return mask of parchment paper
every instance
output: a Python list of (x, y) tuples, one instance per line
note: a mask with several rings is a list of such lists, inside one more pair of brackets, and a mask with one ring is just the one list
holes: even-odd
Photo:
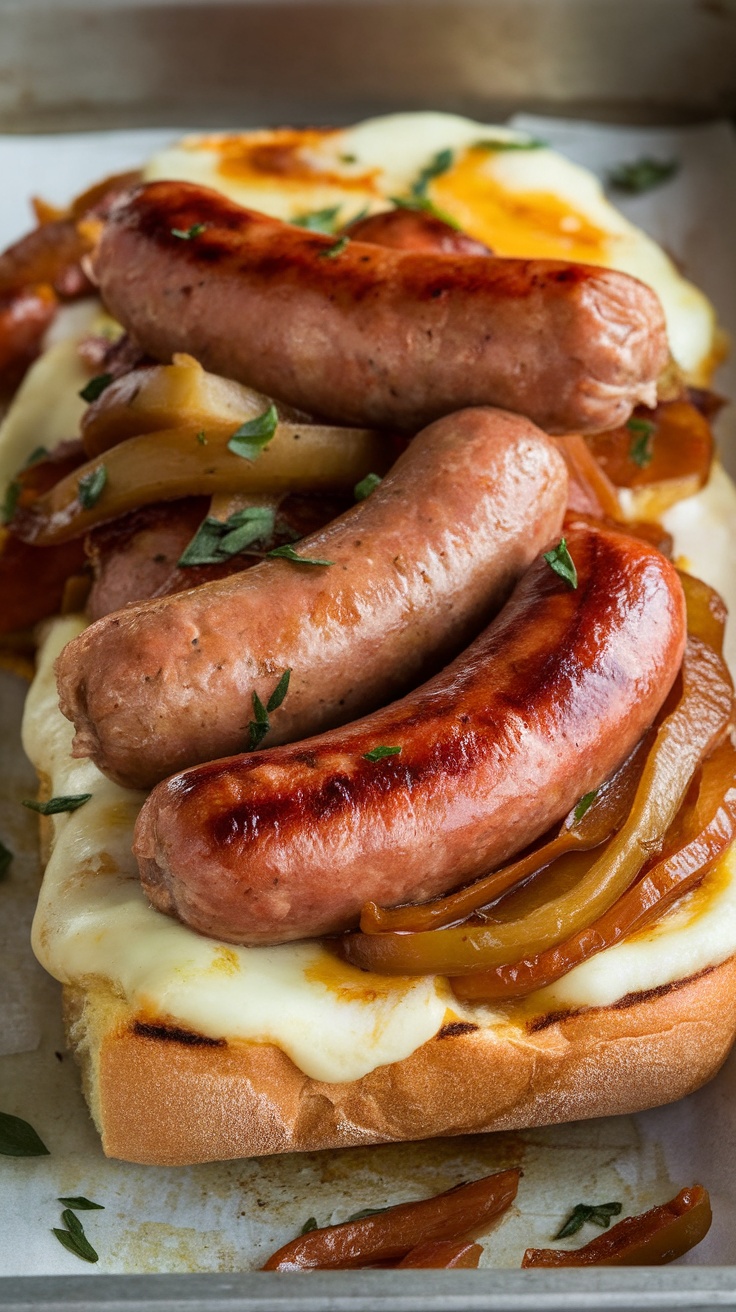
[[(171, 1169), (137, 1167), (104, 1159), (79, 1088), (77, 1069), (63, 1046), (58, 987), (35, 963), (27, 941), (39, 876), (35, 819), (19, 802), (36, 791), (35, 775), (20, 751), (18, 734), (24, 684), (8, 675), (0, 677), (0, 835), (17, 855), (9, 877), (0, 887), (0, 1107), (31, 1121), (51, 1151), (49, 1157), (33, 1159), (0, 1158), (0, 1274), (121, 1272), (228, 1271), (253, 1268), (313, 1215), (322, 1224), (361, 1208), (425, 1196), (503, 1165), (522, 1164), (525, 1172), (517, 1205), (487, 1243), (486, 1264), (517, 1267), (526, 1245), (545, 1245), (576, 1202), (622, 1201), (625, 1212), (639, 1211), (667, 1198), (683, 1185), (701, 1180), (712, 1192), (715, 1221), (708, 1239), (686, 1261), (729, 1264), (736, 1261), (736, 1065), (733, 1058), (710, 1086), (675, 1106), (639, 1115), (508, 1134)], [(715, 302), (722, 323), (736, 338), (736, 140), (728, 124), (674, 130), (618, 128), (523, 117), (515, 121), (600, 173), (614, 163), (648, 154), (682, 160), (681, 175), (662, 188), (620, 204), (627, 214), (664, 244)], [(104, 174), (135, 166), (178, 132), (162, 131), (0, 139), (0, 248), (28, 227), (28, 198), (33, 192), (59, 203)], [(82, 1214), (88, 1235), (101, 1259), (90, 1267), (63, 1249), (50, 1232), (60, 1221), (59, 1196), (80, 1193), (103, 1204), (106, 1210)], [(736, 428), (728, 413), (719, 431), (727, 462), (733, 468)], [(721, 370), (719, 389), (736, 398), (736, 364)], [(587, 1229), (571, 1246), (598, 1233)]]

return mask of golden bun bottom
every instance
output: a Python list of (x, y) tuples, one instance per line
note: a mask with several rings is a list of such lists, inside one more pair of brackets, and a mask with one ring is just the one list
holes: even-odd
[(545, 1015), (492, 1028), (477, 1028), (455, 1021), (401, 1062), (379, 1068), (352, 1083), (329, 1084), (306, 1077), (276, 1045), (215, 1041), (136, 1017), (105, 981), (63, 990), (68, 1043), (81, 1064), (86, 1096), (107, 1156), (141, 1164), (172, 1165), (521, 1128), (638, 1111), (677, 1100), (715, 1076), (736, 1037), (736, 956), (695, 976), (643, 994), (630, 995), (612, 1006)]

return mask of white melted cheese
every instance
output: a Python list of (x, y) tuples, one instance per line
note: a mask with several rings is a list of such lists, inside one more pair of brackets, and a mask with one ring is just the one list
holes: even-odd
[(52, 664), (62, 647), (84, 627), (78, 617), (53, 621), (39, 652), (37, 673), (27, 699), (23, 730), (24, 748), (37, 769), (48, 777), (52, 795), (93, 795), (78, 811), (53, 817), (53, 844), (33, 925), (33, 948), (41, 964), (62, 983), (107, 980), (144, 1019), (165, 1019), (211, 1037), (274, 1043), (312, 1078), (329, 1081), (352, 1081), (378, 1066), (402, 1060), (441, 1028), (450, 997), (444, 981), (432, 978), (386, 980), (340, 964), (315, 941), (272, 948), (239, 948), (201, 936), (151, 908), (141, 888), (131, 850), (133, 826), (144, 795), (110, 783), (90, 761), (70, 758), (72, 727), (59, 710)]
[[(465, 228), (502, 255), (543, 256), (594, 263), (634, 275), (657, 291), (664, 310), (672, 354), (694, 384), (706, 384), (712, 369), (716, 327), (713, 309), (707, 298), (682, 276), (663, 249), (610, 205), (596, 176), (551, 149), (471, 151), (480, 142), (525, 140), (521, 134), (454, 115), (422, 112), (388, 115), (340, 130), (258, 131), (191, 136), (152, 157), (144, 170), (145, 180), (174, 179), (212, 187), (242, 205), (285, 219), (328, 207), (340, 206), (340, 222), (347, 222), (364, 209), (380, 211), (391, 197), (407, 195), (425, 167), (442, 151), (452, 150), (453, 162), (445, 172), (429, 183), (427, 194)], [(284, 143), (307, 168), (290, 168), (293, 157), (277, 160), (270, 172), (264, 159), (254, 168), (250, 151), (254, 144), (263, 149)]]

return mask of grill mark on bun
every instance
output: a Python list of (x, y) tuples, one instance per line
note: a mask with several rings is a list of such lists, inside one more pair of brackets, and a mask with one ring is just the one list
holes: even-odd
[(135, 1021), (132, 1028), (135, 1035), (150, 1039), (179, 1043), (192, 1047), (226, 1047), (226, 1040), (202, 1035), (195, 1032), (172, 1026), (161, 1025)]
[(689, 976), (646, 990), (631, 992), (614, 1002), (603, 1007), (584, 1007), (550, 1012), (528, 1021), (526, 1027), (528, 1033), (536, 1033), (555, 1024), (561, 1023), (584, 1013), (591, 1013), (597, 1011), (609, 1011), (622, 1010), (654, 1000), (695, 982), (712, 973), (718, 967), (711, 965)]
[(438, 1039), (443, 1039), (471, 1033), (478, 1030), (479, 1026), (475, 1023), (464, 1021), (455, 1021), (442, 1026), (435, 1037)]

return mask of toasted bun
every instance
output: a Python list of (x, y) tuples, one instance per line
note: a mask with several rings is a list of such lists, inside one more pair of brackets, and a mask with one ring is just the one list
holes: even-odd
[(68, 1041), (82, 1066), (86, 1095), (107, 1156), (145, 1164), (170, 1165), (510, 1129), (634, 1112), (679, 1099), (709, 1080), (721, 1066), (736, 1035), (736, 956), (696, 976), (646, 993), (628, 996), (613, 1006), (539, 1016), (526, 1022), (478, 1029), (460, 1021), (450, 1024), (406, 1059), (345, 1084), (327, 1084), (306, 1077), (281, 1050), (270, 1044), (223, 1043), (140, 1019), (103, 984), (63, 991)]

